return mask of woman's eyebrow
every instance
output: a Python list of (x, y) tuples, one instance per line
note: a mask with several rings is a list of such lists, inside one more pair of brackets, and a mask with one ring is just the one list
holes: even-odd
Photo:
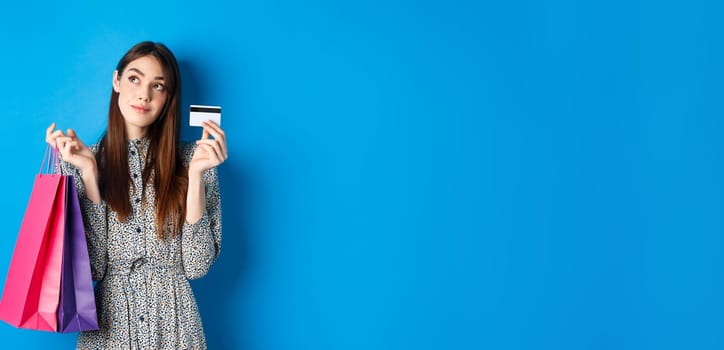
[(145, 77), (145, 74), (138, 69), (134, 68), (130, 68), (127, 70), (132, 71), (134, 71), (143, 77)]
[[(145, 74), (138, 69), (136, 68), (129, 68), (128, 71), (133, 71), (137, 73), (143, 77), (145, 77)], [(164, 80), (166, 79), (162, 76), (158, 76), (153, 79), (155, 80)]]

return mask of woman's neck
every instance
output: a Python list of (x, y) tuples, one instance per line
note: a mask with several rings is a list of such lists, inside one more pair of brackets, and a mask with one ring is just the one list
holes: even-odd
[(138, 128), (128, 128), (127, 126), (126, 131), (126, 136), (128, 140), (132, 140), (144, 138), (147, 134), (147, 128), (142, 129)]

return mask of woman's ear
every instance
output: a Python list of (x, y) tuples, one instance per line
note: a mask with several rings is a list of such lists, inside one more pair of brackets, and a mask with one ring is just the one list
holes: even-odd
[(117, 69), (115, 70), (113, 74), (113, 83), (112, 81), (113, 86), (113, 90), (118, 93), (120, 92), (120, 82)]

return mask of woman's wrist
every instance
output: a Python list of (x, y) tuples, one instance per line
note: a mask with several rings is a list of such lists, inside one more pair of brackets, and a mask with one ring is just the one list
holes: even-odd
[(203, 170), (200, 170), (189, 167), (188, 172), (189, 181), (200, 181), (203, 177)]
[(198, 191), (202, 189), (204, 184), (203, 177), (203, 173), (201, 172), (189, 171), (188, 178), (188, 193), (192, 195), (200, 193)]
[(95, 180), (99, 177), (98, 176), (97, 168), (95, 164), (91, 164), (88, 166), (80, 169), (82, 179), (85, 181), (91, 180)]
[(89, 166), (81, 169), (80, 168), (81, 175), (81, 179), (84, 185), (85, 191), (85, 196), (93, 202), (97, 204), (101, 204), (101, 198), (98, 185), (98, 173), (97, 168), (94, 163)]
[(194, 223), (200, 219), (205, 209), (205, 203), (204, 199), (205, 195), (205, 190), (203, 180), (203, 172), (195, 171), (189, 168), (188, 181), (188, 185), (186, 201), (186, 221), (189, 223)]

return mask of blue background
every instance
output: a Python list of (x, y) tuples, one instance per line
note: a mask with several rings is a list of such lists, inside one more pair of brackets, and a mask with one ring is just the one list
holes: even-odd
[[(179, 58), (184, 82), (184, 104), (223, 105), (222, 125), (228, 133), (230, 159), (221, 168), (224, 232), (221, 256), (206, 278), (193, 282), (211, 349), (724, 349), (724, 277), (722, 123), (724, 6), (717, 2), (614, 1), (610, 2), (548, 1), (376, 0), (361, 2), (271, 0), (228, 3), (190, 1), (68, 5), (15, 2), (0, 10), (0, 102), (3, 124), (4, 195), (0, 205), (0, 283), (4, 281), (23, 213), (44, 149), (44, 130), (51, 121), (73, 128), (89, 143), (97, 140), (105, 126), (113, 68), (122, 54), (136, 42), (149, 39), (166, 43)], [(73, 348), (76, 336), (21, 330), (1, 323), (2, 346), (30, 348)], [(187, 139), (198, 137), (198, 130), (185, 129)]]

